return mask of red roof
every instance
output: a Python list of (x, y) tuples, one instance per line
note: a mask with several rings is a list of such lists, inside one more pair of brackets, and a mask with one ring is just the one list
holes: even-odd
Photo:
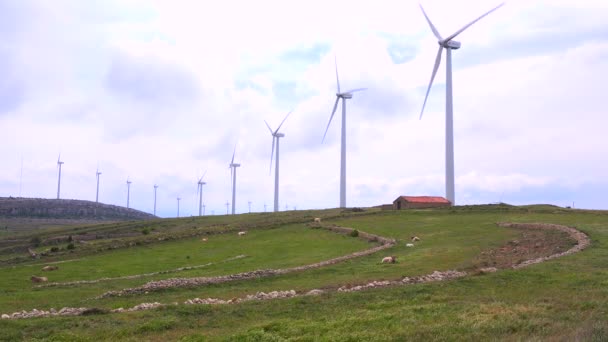
[(442, 197), (436, 196), (401, 196), (397, 199), (403, 199), (409, 202), (414, 203), (444, 203), (449, 204), (450, 202), (446, 199)]

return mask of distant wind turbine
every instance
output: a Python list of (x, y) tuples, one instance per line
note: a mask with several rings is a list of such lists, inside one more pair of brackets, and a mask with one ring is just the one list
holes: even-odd
[(96, 173), (97, 184), (96, 187), (96, 203), (98, 203), (99, 187), (100, 175), (102, 174), (99, 170), (99, 168), (97, 168)]
[(60, 160), (60, 154), (59, 154), (57, 162), (58, 172), (58, 184), (57, 195), (57, 199), (60, 199), (60, 194), (61, 178), (61, 174), (62, 164), (64, 164), (65, 163)]
[(197, 195), (199, 195), (199, 216), (201, 216), (201, 210), (203, 205), (202, 203), (203, 189), (203, 185), (207, 184), (205, 183), (207, 182), (203, 182), (203, 179), (207, 172), (208, 171), (205, 171), (202, 177), (199, 178), (197, 185)]
[(177, 197), (177, 216), (179, 219), (180, 215), (180, 202), (181, 198), (179, 197)]
[(234, 164), (234, 160), (236, 149), (236, 143), (234, 149), (233, 154), (229, 168), (231, 169), (232, 189), (232, 215), (236, 214), (235, 213), (235, 209), (236, 179), (236, 168), (241, 166), (241, 164), (235, 163)]
[(337, 87), (336, 100), (322, 141), (324, 140), (332, 120), (337, 109), (339, 100), (342, 99), (341, 141), (341, 155), (340, 178), (340, 207), (345, 209), (346, 205), (346, 99), (351, 99), (354, 92), (366, 90), (368, 88), (359, 88), (350, 90), (345, 92), (341, 92), (338, 74), (337, 60), (335, 60), (336, 75)]
[(279, 130), (287, 118), (291, 114), (291, 110), (285, 117), (275, 131), (273, 131), (268, 123), (264, 119), (264, 121), (270, 132), (273, 138), (272, 143), (272, 147), (270, 165), (270, 169), (269, 174), (272, 170), (273, 154), (274, 156), (275, 147), (276, 145), (275, 170), (274, 198), (274, 212), (279, 212), (279, 139), (286, 136), (284, 134), (279, 132)]
[(154, 216), (156, 216), (156, 211), (157, 195), (157, 189), (159, 186), (155, 184), (154, 187)]
[(453, 39), (469, 27), (492, 12), (504, 5), (504, 3), (500, 4), (446, 38), (442, 38), (440, 34), (429, 18), (421, 5), (419, 5), (433, 33), (438, 40), (439, 46), (433, 70), (420, 115), (421, 120), (429, 93), (441, 61), (443, 49), (446, 49), (446, 143), (446, 198), (455, 206), (454, 166), (453, 126), (453, 109), (452, 86), (452, 72), (451, 51), (461, 47), (461, 43)]
[(226, 215), (230, 214), (229, 213), (229, 207), (230, 203), (228, 201), (225, 203), (226, 207)]
[(248, 201), (248, 208), (249, 208), (248, 212), (251, 213), (251, 206), (252, 202), (250, 201)]
[(130, 181), (129, 176), (126, 183), (127, 183), (127, 208), (130, 208), (130, 186), (132, 182)]
[(20, 179), (19, 182), (19, 197), (21, 197), (22, 193), (22, 184), (23, 166), (23, 155), (21, 158)]
[(203, 216), (205, 216), (205, 210), (206, 206), (203, 202), (202, 206), (203, 208)]

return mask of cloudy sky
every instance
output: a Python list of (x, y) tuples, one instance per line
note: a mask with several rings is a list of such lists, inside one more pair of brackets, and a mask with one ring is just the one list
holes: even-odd
[[(399, 195), (445, 195), (445, 64), (439, 70), (422, 120), (418, 119), (438, 45), (416, 2), (408, 0), (344, 1), (227, 0), (214, 2), (153, 0), (0, 0), (0, 196), (55, 198), (57, 190), (57, 154), (63, 160), (61, 198), (95, 200), (96, 167), (101, 171), (100, 202), (126, 206), (127, 178), (131, 179), (131, 208), (153, 212), (153, 184), (159, 184), (157, 214), (166, 217), (177, 215), (177, 197), (181, 197), (181, 216), (197, 214), (196, 182), (206, 169), (204, 199), (207, 214), (225, 213), (231, 190), (229, 164), (235, 144), (238, 168), (236, 212), (259, 211), (272, 206), (274, 175), (269, 173), (272, 138), (263, 120), (275, 128), (290, 109), (294, 111), (283, 126), (280, 155), (280, 210), (337, 207), (339, 203), (340, 117), (335, 116), (323, 145), (321, 141), (336, 95), (334, 61), (337, 57), (342, 89), (368, 87), (347, 103), (347, 206), (370, 206), (390, 202)], [(608, 209), (608, 185), (606, 81), (608, 67), (608, 3), (604, 0), (513, 0), (457, 37), (463, 47), (453, 53), (456, 204), (504, 202), (515, 204), (546, 203), (583, 208)], [(445, 37), (497, 4), (489, 1), (422, 0), (426, 12)]]

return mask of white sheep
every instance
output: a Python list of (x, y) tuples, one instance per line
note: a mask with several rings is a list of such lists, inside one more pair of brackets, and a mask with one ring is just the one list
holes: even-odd
[(382, 259), (382, 263), (395, 263), (396, 261), (396, 257), (394, 256), (387, 256)]
[(208, 238), (202, 238), (201, 241), (203, 242), (207, 242), (208, 240)]
[(240, 231), (239, 233), (238, 231), (238, 236), (243, 236), (247, 234), (247, 232), (245, 231)]
[(411, 239), (412, 242), (415, 242), (420, 241), (420, 238), (416, 236), (412, 236)]
[(406, 247), (414, 247), (414, 244), (410, 243), (408, 243), (407, 242)]
[(314, 223), (320, 223), (321, 222), (321, 218), (314, 218)]

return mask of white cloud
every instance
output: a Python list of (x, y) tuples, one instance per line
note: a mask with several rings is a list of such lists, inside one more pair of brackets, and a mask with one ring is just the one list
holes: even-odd
[[(132, 179), (131, 204), (137, 209), (152, 211), (153, 184), (160, 184), (158, 210), (164, 216), (176, 215), (176, 196), (182, 196), (181, 215), (197, 213), (196, 180), (207, 169), (204, 195), (208, 212), (223, 213), (230, 194), (228, 163), (237, 140), (238, 182), (238, 212), (245, 212), (250, 199), (255, 211), (272, 204), (273, 177), (268, 175), (271, 139), (263, 120), (275, 127), (289, 110), (295, 110), (282, 129), (286, 136), (281, 142), (281, 206), (304, 208), (334, 207), (338, 205), (340, 110), (336, 114), (324, 145), (320, 143), (335, 99), (334, 55), (337, 57), (342, 89), (369, 87), (347, 102), (347, 205), (358, 206), (388, 203), (401, 194), (444, 194), (444, 64), (439, 71), (422, 121), (417, 118), (438, 46), (416, 3), (389, 1), (286, 2), (275, 0), (252, 2), (232, 0), (211, 5), (196, 1), (171, 2), (134, 0), (91, 3), (72, 1), (49, 4), (36, 1), (13, 3), (0, 9), (0, 29), (0, 68), (6, 76), (0, 84), (0, 153), (4, 156), (0, 171), (0, 196), (18, 195), (21, 156), (24, 160), (22, 196), (55, 197), (57, 153), (63, 153), (62, 198), (94, 199), (96, 163), (103, 172), (99, 197), (105, 202), (125, 205), (127, 175)], [(604, 19), (608, 10), (604, 1), (512, 1), (459, 36), (464, 46), (453, 54), (454, 76), (455, 149), (457, 202), (464, 203), (494, 202), (498, 192), (513, 202), (532, 200), (562, 202), (576, 191), (590, 200), (576, 199), (583, 206), (608, 208), (608, 202), (596, 194), (608, 189), (604, 176), (608, 169), (602, 153), (608, 147), (604, 137), (603, 75), (608, 71), (608, 42), (598, 32), (608, 32)], [(424, 2), (425, 9), (442, 34), (447, 36), (494, 5), (472, 0), (463, 2)]]

